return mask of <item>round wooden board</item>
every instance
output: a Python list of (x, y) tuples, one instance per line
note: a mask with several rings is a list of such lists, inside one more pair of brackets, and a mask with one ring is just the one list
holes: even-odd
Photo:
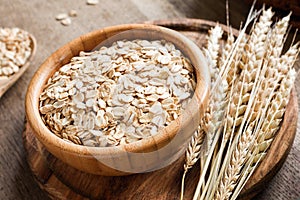
[[(174, 199), (178, 199), (180, 195), (180, 190), (181, 178), (183, 171), (184, 156), (166, 168), (154, 172), (120, 177), (107, 177), (84, 173), (73, 168), (67, 165), (50, 154), (34, 136), (28, 123), (25, 123), (25, 128), (23, 134), (23, 139), (29, 165), (40, 187), (53, 199), (70, 199), (74, 200), (91, 199)], [(291, 96), (281, 127), (274, 140), (265, 158), (248, 181), (239, 197), (241, 199), (250, 199), (263, 190), (270, 180), (280, 168), (285, 160), (295, 137), (298, 112), (297, 96), (293, 89)], [(209, 28), (216, 23), (195, 19), (183, 19), (181, 20), (146, 22), (168, 27), (181, 32), (190, 38), (201, 47), (205, 41), (205, 36)], [(187, 175), (186, 182), (185, 199), (192, 199), (193, 194), (199, 177), (199, 168), (193, 167)]]

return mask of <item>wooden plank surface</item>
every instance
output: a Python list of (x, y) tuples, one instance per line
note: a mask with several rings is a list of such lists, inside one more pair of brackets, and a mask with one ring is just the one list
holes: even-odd
[[(37, 51), (34, 59), (28, 71), (24, 75), (0, 100), (0, 199), (47, 199), (46, 195), (42, 192), (34, 181), (25, 158), (25, 154), (22, 143), (22, 133), (25, 113), (24, 112), (24, 98), (28, 84), (33, 74), (39, 66), (51, 53), (64, 44), (74, 38), (84, 33), (107, 26), (126, 23), (140, 22), (144, 21), (160, 19), (170, 19), (183, 17), (200, 18), (216, 21), (225, 22), (225, 5), (223, 1), (217, 0), (187, 0), (183, 1), (179, 0), (100, 0), (99, 4), (95, 6), (87, 6), (84, 0), (53, 0), (49, 1), (33, 0), (29, 1), (15, 0), (6, 1), (0, 0), (0, 26), (5, 27), (20, 27), (32, 33), (37, 38)], [(298, 131), (291, 151), (283, 167), (268, 185), (266, 190), (255, 199), (298, 199), (300, 195), (300, 127), (298, 118)], [(232, 0), (230, 3), (231, 23), (237, 28), (247, 13), (249, 6), (242, 1)], [(71, 26), (65, 27), (60, 24), (54, 19), (56, 15), (62, 12), (67, 12), (72, 9), (76, 9), (78, 13), (78, 17), (74, 18)], [(296, 81), (296, 86), (300, 84), (299, 74)], [(300, 63), (298, 60), (295, 68), (300, 69)], [(300, 89), (297, 87), (298, 100), (300, 93)]]

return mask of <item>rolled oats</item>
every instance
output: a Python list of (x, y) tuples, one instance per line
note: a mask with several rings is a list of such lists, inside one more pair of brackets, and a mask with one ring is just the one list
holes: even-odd
[(99, 0), (86, 0), (87, 5), (95, 5), (99, 3)]
[(67, 17), (67, 18), (60, 20), (61, 24), (65, 26), (69, 26), (72, 22), (71, 18)]
[(116, 146), (131, 143), (155, 135), (160, 130), (178, 117), (181, 111), (185, 108), (193, 94), (196, 84), (193, 69), (190, 63), (173, 44), (163, 41), (153, 41), (139, 40), (127, 41), (116, 41), (111, 47), (101, 47), (98, 51), (90, 52), (80, 52), (79, 56), (71, 58), (71, 62), (61, 67), (48, 81), (40, 97), (40, 111), (43, 120), (50, 130), (59, 137), (77, 144), (89, 146)]
[(68, 14), (70, 17), (77, 17), (77, 11), (75, 10), (70, 10)]
[(0, 83), (2, 79), (2, 81), (8, 77), (18, 72), (21, 66), (22, 67), (23, 66), (31, 54), (31, 41), (28, 33), (18, 28), (0, 28)]
[(61, 13), (59, 14), (54, 18), (59, 21), (60, 21), (64, 19), (68, 18), (68, 14), (64, 13)]

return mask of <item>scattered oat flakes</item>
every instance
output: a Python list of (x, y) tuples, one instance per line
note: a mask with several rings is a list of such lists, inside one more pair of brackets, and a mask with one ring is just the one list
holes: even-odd
[(67, 26), (71, 25), (72, 21), (70, 17), (76, 17), (77, 15), (77, 11), (75, 10), (70, 10), (68, 14), (64, 13), (59, 14), (55, 17), (58, 22), (59, 20), (61, 24), (65, 26)]
[(101, 47), (98, 51), (90, 52), (80, 52), (79, 56), (72, 58), (69, 64), (62, 66), (49, 80), (44, 90), (40, 96), (40, 111), (44, 122), (55, 135), (74, 143), (89, 146), (115, 146), (134, 142), (156, 134), (161, 129), (177, 118), (181, 111), (186, 106), (193, 94), (195, 86), (195, 79), (192, 66), (186, 58), (177, 50), (173, 44), (163, 41), (133, 40), (135, 41), (118, 41), (109, 47)]

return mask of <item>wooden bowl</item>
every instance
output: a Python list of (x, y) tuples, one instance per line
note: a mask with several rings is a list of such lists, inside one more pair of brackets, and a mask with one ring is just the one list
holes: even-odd
[[(139, 24), (129, 24), (110, 27), (88, 33), (66, 44), (55, 52), (42, 64), (33, 77), (29, 85), (26, 97), (26, 116), (35, 136), (46, 148), (50, 152), (60, 160), (75, 168), (88, 173), (110, 176), (124, 175), (152, 171), (161, 168), (170, 164), (181, 156), (188, 141), (194, 131), (199, 124), (199, 120), (208, 103), (208, 98), (210, 81), (208, 68), (204, 58), (198, 46), (181, 34), (173, 30), (153, 25)], [(58, 137), (50, 131), (42, 121), (39, 111), (39, 97), (49, 77), (62, 66), (70, 61), (71, 58), (78, 55), (80, 51), (91, 51), (101, 43), (107, 40), (112, 43), (115, 40), (130, 39), (166, 40), (171, 42), (189, 58), (195, 69), (196, 79), (197, 85), (193, 96), (189, 104), (179, 117), (163, 129), (156, 135), (127, 145), (114, 147), (88, 147), (67, 142)]]

